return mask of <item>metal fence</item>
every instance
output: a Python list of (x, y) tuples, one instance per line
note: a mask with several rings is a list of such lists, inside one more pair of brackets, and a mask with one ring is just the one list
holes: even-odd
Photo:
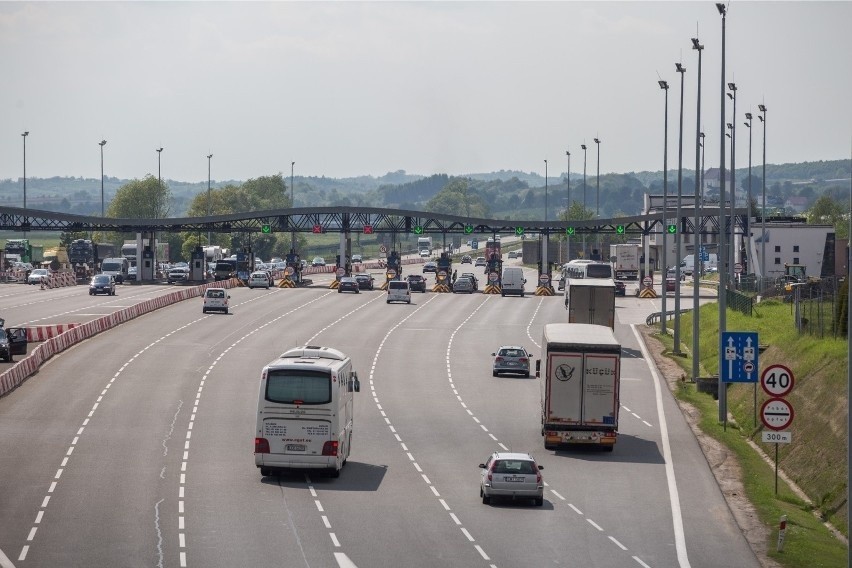
[(841, 284), (837, 278), (828, 278), (817, 282), (794, 286), (792, 291), (791, 308), (797, 330), (802, 334), (806, 333), (816, 337), (831, 337), (836, 338), (846, 336), (846, 318), (842, 312), (843, 302), (841, 302)]

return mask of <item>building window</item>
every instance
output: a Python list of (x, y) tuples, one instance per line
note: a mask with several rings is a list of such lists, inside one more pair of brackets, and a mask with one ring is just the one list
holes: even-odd
[(780, 245), (776, 245), (775, 248), (774, 252), (779, 253), (781, 252), (781, 248)]
[(794, 245), (793, 248), (793, 252), (796, 253), (800, 252), (799, 247), (799, 245)]
[(780, 257), (776, 257), (774, 261), (775, 266), (776, 265), (780, 265), (781, 264), (781, 260)]
[(793, 264), (800, 264), (799, 258), (798, 257), (794, 257), (793, 260)]

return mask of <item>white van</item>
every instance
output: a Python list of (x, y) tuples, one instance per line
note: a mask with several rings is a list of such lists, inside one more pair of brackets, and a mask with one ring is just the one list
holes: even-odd
[[(689, 254), (684, 257), (680, 265), (681, 273), (687, 276), (691, 276), (695, 269), (695, 254)], [(717, 267), (717, 254), (708, 254), (709, 260), (704, 262), (703, 267), (703, 272), (715, 272)]]
[(116, 283), (122, 284), (128, 275), (130, 265), (128, 259), (124, 258), (105, 258), (101, 264), (101, 273), (115, 277), (114, 278)]
[(333, 348), (307, 345), (286, 351), (281, 357), (267, 364), (262, 371), (258, 398), (254, 461), (263, 476), (273, 475), (282, 470), (301, 470), (316, 469), (328, 471), (332, 477), (338, 477), (350, 454), (353, 424), (353, 392), (360, 392), (360, 384), (349, 357), (340, 351)]
[(392, 280), (388, 282), (388, 287), (387, 291), (388, 293), (386, 303), (390, 303), (395, 301), (411, 303), (411, 293), (409, 284), (407, 280)]
[(525, 292), (524, 287), (526, 281), (523, 275), (522, 267), (505, 267), (503, 270), (501, 282), (501, 296), (515, 294), (523, 297)]

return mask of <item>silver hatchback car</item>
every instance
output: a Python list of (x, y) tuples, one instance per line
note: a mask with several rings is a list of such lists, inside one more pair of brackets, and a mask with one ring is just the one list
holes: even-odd
[(543, 478), (540, 471), (544, 467), (537, 465), (531, 454), (521, 453), (494, 452), (485, 463), (478, 465), (481, 469), (480, 494), (483, 504), (489, 504), (492, 497), (503, 497), (513, 499), (533, 499), (536, 506), (543, 506)]
[(494, 358), (492, 375), (496, 377), (503, 373), (519, 373), (528, 378), (530, 374), (529, 364), (530, 356), (522, 346), (501, 346), (497, 352), (491, 354)]

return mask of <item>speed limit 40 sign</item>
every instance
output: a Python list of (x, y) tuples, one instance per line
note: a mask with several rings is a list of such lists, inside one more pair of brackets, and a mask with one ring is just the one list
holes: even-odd
[(771, 397), (781, 398), (790, 393), (794, 385), (794, 377), (792, 371), (784, 365), (777, 364), (768, 366), (761, 375), (761, 386), (766, 393)]

